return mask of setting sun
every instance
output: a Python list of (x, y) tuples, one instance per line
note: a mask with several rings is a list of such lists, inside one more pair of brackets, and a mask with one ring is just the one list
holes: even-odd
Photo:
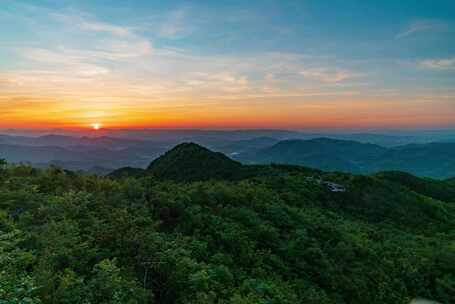
[(91, 126), (93, 130), (100, 130), (102, 126), (100, 123), (94, 123), (92, 124), (91, 125)]

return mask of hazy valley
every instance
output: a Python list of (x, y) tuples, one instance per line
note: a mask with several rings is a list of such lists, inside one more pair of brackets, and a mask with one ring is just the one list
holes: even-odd
[(32, 137), (15, 135), (0, 135), (0, 154), (8, 161), (14, 163), (29, 163), (37, 167), (45, 167), (53, 165), (72, 170), (79, 170), (95, 173), (105, 174), (113, 170), (126, 166), (144, 168), (154, 159), (181, 142), (194, 142), (223, 153), (231, 158), (247, 164), (267, 164), (271, 163), (299, 165), (330, 171), (338, 171), (367, 174), (385, 170), (401, 170), (420, 176), (439, 178), (447, 178), (455, 175), (455, 141), (451, 132), (434, 132), (434, 137), (427, 137), (423, 131), (420, 135), (391, 135), (360, 133), (344, 133), (338, 134), (322, 133), (310, 133), (281, 130), (218, 131), (176, 130), (143, 130), (137, 131), (119, 130), (90, 136), (77, 134), (63, 135), (39, 135)]

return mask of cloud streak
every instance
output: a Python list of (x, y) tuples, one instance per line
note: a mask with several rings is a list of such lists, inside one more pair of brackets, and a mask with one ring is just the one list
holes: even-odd
[(348, 71), (342, 70), (333, 70), (322, 68), (316, 68), (312, 69), (306, 69), (299, 72), (303, 77), (308, 79), (315, 80), (325, 83), (336, 83), (344, 81), (355, 77), (355, 74)]
[(404, 38), (412, 35), (424, 32), (442, 31), (448, 28), (449, 27), (447, 23), (441, 20), (427, 19), (419, 19), (412, 22), (404, 29), (399, 33), (396, 35), (396, 39)]
[(440, 59), (432, 59), (424, 60), (419, 62), (419, 66), (426, 69), (435, 70), (444, 70), (455, 69), (455, 56), (454, 58)]
[(103, 32), (119, 36), (123, 36), (132, 35), (132, 31), (128, 28), (110, 24), (106, 23), (96, 22), (89, 22), (85, 21), (80, 23), (80, 25), (81, 29), (90, 31), (99, 32)]

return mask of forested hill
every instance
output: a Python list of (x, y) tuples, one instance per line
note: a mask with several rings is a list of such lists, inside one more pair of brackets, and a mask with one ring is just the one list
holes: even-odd
[[(419, 178), (399, 172), (384, 172), (369, 176), (325, 172), (296, 166), (244, 166), (195, 145), (184, 145), (158, 159), (145, 171), (127, 168), (114, 177), (89, 176), (55, 168), (40, 170), (28, 166), (0, 164), (0, 303), (179, 303), (262, 304), (321, 303), (325, 304), (388, 303), (409, 303), (413, 298), (422, 297), (444, 303), (455, 303), (455, 206), (452, 194), (455, 190), (454, 179), (439, 181)], [(193, 155), (179, 155), (182, 150)]]
[(214, 179), (229, 179), (238, 178), (242, 165), (221, 153), (213, 152), (201, 146), (194, 143), (183, 143), (178, 145), (153, 161), (146, 170), (157, 178), (179, 181), (192, 181)]
[(147, 169), (127, 167), (120, 168), (111, 172), (108, 176), (112, 178), (137, 177), (144, 177), (149, 176), (161, 181), (190, 182), (214, 180), (235, 181), (263, 175), (272, 175), (281, 174), (284, 168), (298, 168), (299, 171), (303, 171), (314, 174), (318, 174), (322, 171), (315, 169), (292, 166), (268, 165), (244, 165), (227, 157), (223, 154), (218, 152), (214, 152), (200, 145), (193, 143), (183, 143), (176, 146), (151, 162)]

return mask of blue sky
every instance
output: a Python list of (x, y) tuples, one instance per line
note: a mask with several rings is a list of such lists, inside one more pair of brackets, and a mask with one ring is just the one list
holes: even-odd
[[(79, 126), (98, 121), (111, 126), (262, 127), (438, 127), (455, 126), (455, 1), (134, 1), (15, 1), (3, 0), (0, 10), (0, 109), (4, 125), (37, 124)], [(36, 115), (44, 109), (48, 112), (48, 119)]]

